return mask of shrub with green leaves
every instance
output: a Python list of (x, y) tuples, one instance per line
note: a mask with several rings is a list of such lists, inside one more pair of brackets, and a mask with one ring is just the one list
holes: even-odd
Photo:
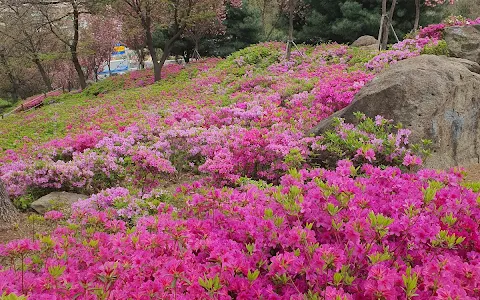
[(449, 55), (449, 53), (446, 41), (445, 40), (441, 40), (437, 42), (439, 43), (431, 43), (426, 45), (421, 52), (421, 54), (441, 55)]
[(7, 109), (12, 106), (12, 103), (6, 100), (0, 98), (0, 113), (4, 112)]
[(259, 68), (264, 69), (276, 62), (278, 62), (282, 52), (280, 48), (278, 43), (265, 43), (251, 46), (236, 52), (231, 55), (223, 62), (218, 65), (219, 68), (224, 69), (228, 69), (232, 67), (235, 67), (247, 65), (252, 65)]
[(411, 132), (407, 129), (403, 129), (401, 124), (394, 125), (392, 121), (379, 116), (374, 119), (365, 116), (365, 114), (357, 112), (355, 115), (358, 123), (356, 125), (345, 123), (343, 119), (337, 117), (334, 121), (334, 129), (325, 132), (321, 137), (317, 143), (313, 145), (314, 154), (310, 157), (312, 164), (331, 169), (335, 168), (338, 160), (349, 159), (357, 166), (367, 163), (377, 166), (395, 166), (399, 167), (403, 170), (411, 170), (413, 167), (421, 165), (424, 158), (430, 154), (428, 147), (431, 142), (423, 139), (421, 144), (413, 144), (409, 143), (408, 138)]

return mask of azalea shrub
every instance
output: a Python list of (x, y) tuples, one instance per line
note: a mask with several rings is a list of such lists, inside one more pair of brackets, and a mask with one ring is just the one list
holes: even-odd
[(365, 163), (381, 167), (390, 166), (396, 166), (405, 171), (410, 170), (421, 165), (423, 161), (430, 153), (428, 147), (431, 142), (427, 140), (422, 140), (420, 144), (416, 144), (410, 143), (409, 138), (411, 131), (407, 129), (403, 129), (401, 124), (394, 125), (393, 120), (386, 119), (381, 116), (377, 116), (373, 119), (368, 117), (362, 113), (358, 112), (354, 114), (358, 124), (352, 124), (344, 123), (343, 119), (335, 118), (332, 125), (335, 129), (324, 132), (316, 143), (312, 145), (314, 152), (311, 156), (312, 164), (330, 169), (335, 167), (337, 162), (342, 159), (350, 159), (357, 168)]
[(421, 53), (423, 54), (440, 55), (444, 55), (448, 56), (449, 54), (448, 48), (446, 43), (444, 40), (440, 40), (435, 44), (428, 44), (422, 49)]
[(428, 140), (416, 146), (408, 139), (411, 132), (380, 116), (369, 118), (358, 112), (355, 125), (336, 119), (334, 128), (320, 136), (309, 136), (308, 132), (322, 120), (351, 103), (357, 92), (385, 67), (399, 59), (417, 55), (441, 39), (441, 31), (448, 23), (427, 27), (389, 52), (369, 53), (333, 43), (295, 48), (290, 61), (285, 61), (285, 43), (264, 43), (239, 51), (225, 60), (209, 59), (185, 66), (172, 66), (163, 71), (164, 80), (151, 85), (152, 72), (148, 70), (114, 77), (85, 93), (61, 96), (59, 103), (17, 115), (0, 128), (0, 179), (6, 183), (9, 195), (18, 206), (27, 209), (30, 202), (51, 191), (73, 191), (90, 195), (88, 199), (76, 202), (68, 212), (51, 211), (40, 217), (32, 215), (31, 222), (47, 222), (55, 228), (51, 233), (33, 231), (28, 239), (10, 241), (0, 246), (0, 299), (323, 299), (480, 299), (479, 227), (480, 207), (478, 183), (465, 184), (459, 170), (441, 171), (419, 169), (428, 151)]
[(465, 18), (452, 16), (448, 18), (441, 24), (433, 24), (420, 29), (415, 35), (410, 35), (405, 39), (393, 45), (392, 44), (392, 49), (380, 52), (377, 56), (374, 57), (364, 65), (369, 69), (378, 71), (386, 67), (399, 61), (423, 54), (444, 55), (448, 55), (446, 44), (443, 39), (443, 31), (446, 27), (455, 26), (460, 26), (480, 24), (480, 18), (473, 20)]
[(410, 175), (394, 167), (382, 169), (366, 164), (362, 167), (363, 176), (357, 176), (353, 163), (343, 159), (335, 170), (314, 169), (297, 171), (293, 169), (282, 178), (279, 186), (264, 186), (247, 182), (238, 189), (212, 189), (197, 183), (181, 188), (176, 197), (186, 197), (186, 207), (181, 209), (153, 201), (157, 194), (137, 198), (123, 188), (110, 189), (74, 204), (71, 218), (66, 223), (58, 212), (50, 213), (47, 217), (61, 225), (49, 236), (38, 236), (38, 241), (24, 240), (10, 242), (1, 248), (0, 255), (9, 263), (1, 270), (0, 289), (7, 293), (23, 294), (35, 299), (46, 299), (60, 295), (64, 298), (105, 299), (122, 298), (233, 299), (479, 299), (479, 225), (476, 220), (480, 215), (478, 194), (460, 185), (460, 173), (423, 170)]
[[(233, 186), (239, 178), (244, 177), (275, 182), (292, 167), (306, 167), (312, 144), (317, 140), (304, 134), (326, 116), (350, 104), (356, 92), (374, 76), (360, 70), (350, 70), (348, 63), (350, 56), (345, 46), (331, 44), (320, 46), (309, 53), (315, 61), (305, 62), (305, 54), (295, 53), (296, 62), (291, 63), (275, 62), (265, 70), (247, 69), (248, 73), (230, 78), (232, 74), (220, 65), (212, 69), (207, 62), (195, 64), (196, 71), (181, 71), (173, 80), (188, 82), (199, 92), (194, 104), (187, 102), (191, 95), (182, 90), (180, 94), (184, 102), (173, 102), (171, 107), (159, 113), (141, 111), (137, 124), (122, 126), (130, 112), (124, 108), (143, 107), (142, 102), (128, 105), (123, 101), (122, 108), (107, 106), (98, 121), (91, 117), (85, 120), (89, 125), (84, 132), (55, 139), (27, 151), (17, 151), (5, 156), (5, 163), (0, 165), (0, 178), (7, 183), (9, 193), (23, 208), (34, 198), (55, 190), (63, 190), (90, 194), (115, 186), (128, 186), (142, 193), (173, 182), (182, 174), (189, 173), (206, 175), (215, 186), (227, 185)], [(251, 50), (254, 54), (262, 48), (282, 54), (282, 44), (272, 43), (262, 46), (253, 46)], [(224, 106), (200, 97), (224, 93), (229, 103)], [(96, 104), (87, 113), (98, 113), (103, 107), (97, 103), (98, 97), (84, 105)], [(101, 131), (99, 124), (114, 117), (116, 123)], [(66, 130), (76, 130), (75, 126), (68, 125)], [(169, 88), (179, 88), (167, 82)]]

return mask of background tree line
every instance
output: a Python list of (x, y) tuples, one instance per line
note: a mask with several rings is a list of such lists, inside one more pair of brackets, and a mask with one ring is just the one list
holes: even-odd
[[(135, 50), (141, 68), (147, 54), (153, 59), (155, 80), (160, 80), (162, 66), (170, 55), (182, 56), (187, 62), (200, 56), (225, 56), (237, 50), (261, 41), (286, 41), (292, 39), (297, 43), (308, 43), (313, 44), (331, 41), (347, 44), (362, 35), (378, 35), (382, 13), (387, 16), (385, 27), (392, 23), (398, 36), (402, 37), (418, 26), (441, 21), (446, 16), (451, 14), (474, 18), (480, 15), (480, 0), (459, 0), (453, 5), (444, 5), (450, 1), (406, 0), (333, 0), (327, 1), (305, 0), (95, 0), (0, 0), (0, 98), (12, 101), (57, 88), (85, 88), (88, 80), (95, 80), (105, 64), (109, 65), (112, 49), (117, 42)], [(393, 36), (387, 33), (386, 38), (393, 42)], [(5, 104), (6, 100), (0, 100), (0, 110)]]

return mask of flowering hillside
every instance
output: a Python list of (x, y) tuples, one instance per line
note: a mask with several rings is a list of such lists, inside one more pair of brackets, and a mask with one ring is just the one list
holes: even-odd
[(47, 100), (43, 108), (12, 117), (0, 126), (0, 177), (7, 185), (9, 194), (19, 208), (27, 209), (32, 200), (57, 190), (83, 193), (91, 196), (74, 204), (69, 215), (52, 210), (39, 219), (57, 225), (52, 233), (37, 233), (34, 238), (11, 241), (0, 247), (0, 289), (7, 300), (22, 296), (31, 299), (480, 299), (480, 204), (478, 191), (464, 187), (461, 173), (421, 169), (422, 159), (428, 152), (427, 145), (413, 145), (407, 140), (410, 132), (379, 116), (373, 120), (357, 113), (358, 123), (354, 125), (337, 120), (335, 128), (317, 138), (307, 133), (321, 120), (350, 104), (356, 93), (382, 69), (399, 60), (424, 53), (442, 51), (441, 24), (425, 28), (417, 36), (381, 53), (334, 44), (306, 47), (292, 53), (292, 61), (285, 61), (285, 44), (264, 43), (236, 52), (225, 60), (211, 59), (181, 67), (170, 67), (166, 80), (152, 85), (151, 74), (144, 72), (108, 79), (78, 94), (60, 96)]

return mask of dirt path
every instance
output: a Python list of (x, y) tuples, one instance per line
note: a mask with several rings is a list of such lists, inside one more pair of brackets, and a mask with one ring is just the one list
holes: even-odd
[(55, 228), (55, 224), (49, 221), (45, 221), (33, 223), (27, 218), (34, 213), (20, 213), (18, 220), (15, 224), (12, 224), (9, 228), (5, 228), (0, 230), (0, 244), (3, 244), (13, 240), (18, 239), (32, 238), (34, 235), (34, 233), (47, 234), (51, 232)]

